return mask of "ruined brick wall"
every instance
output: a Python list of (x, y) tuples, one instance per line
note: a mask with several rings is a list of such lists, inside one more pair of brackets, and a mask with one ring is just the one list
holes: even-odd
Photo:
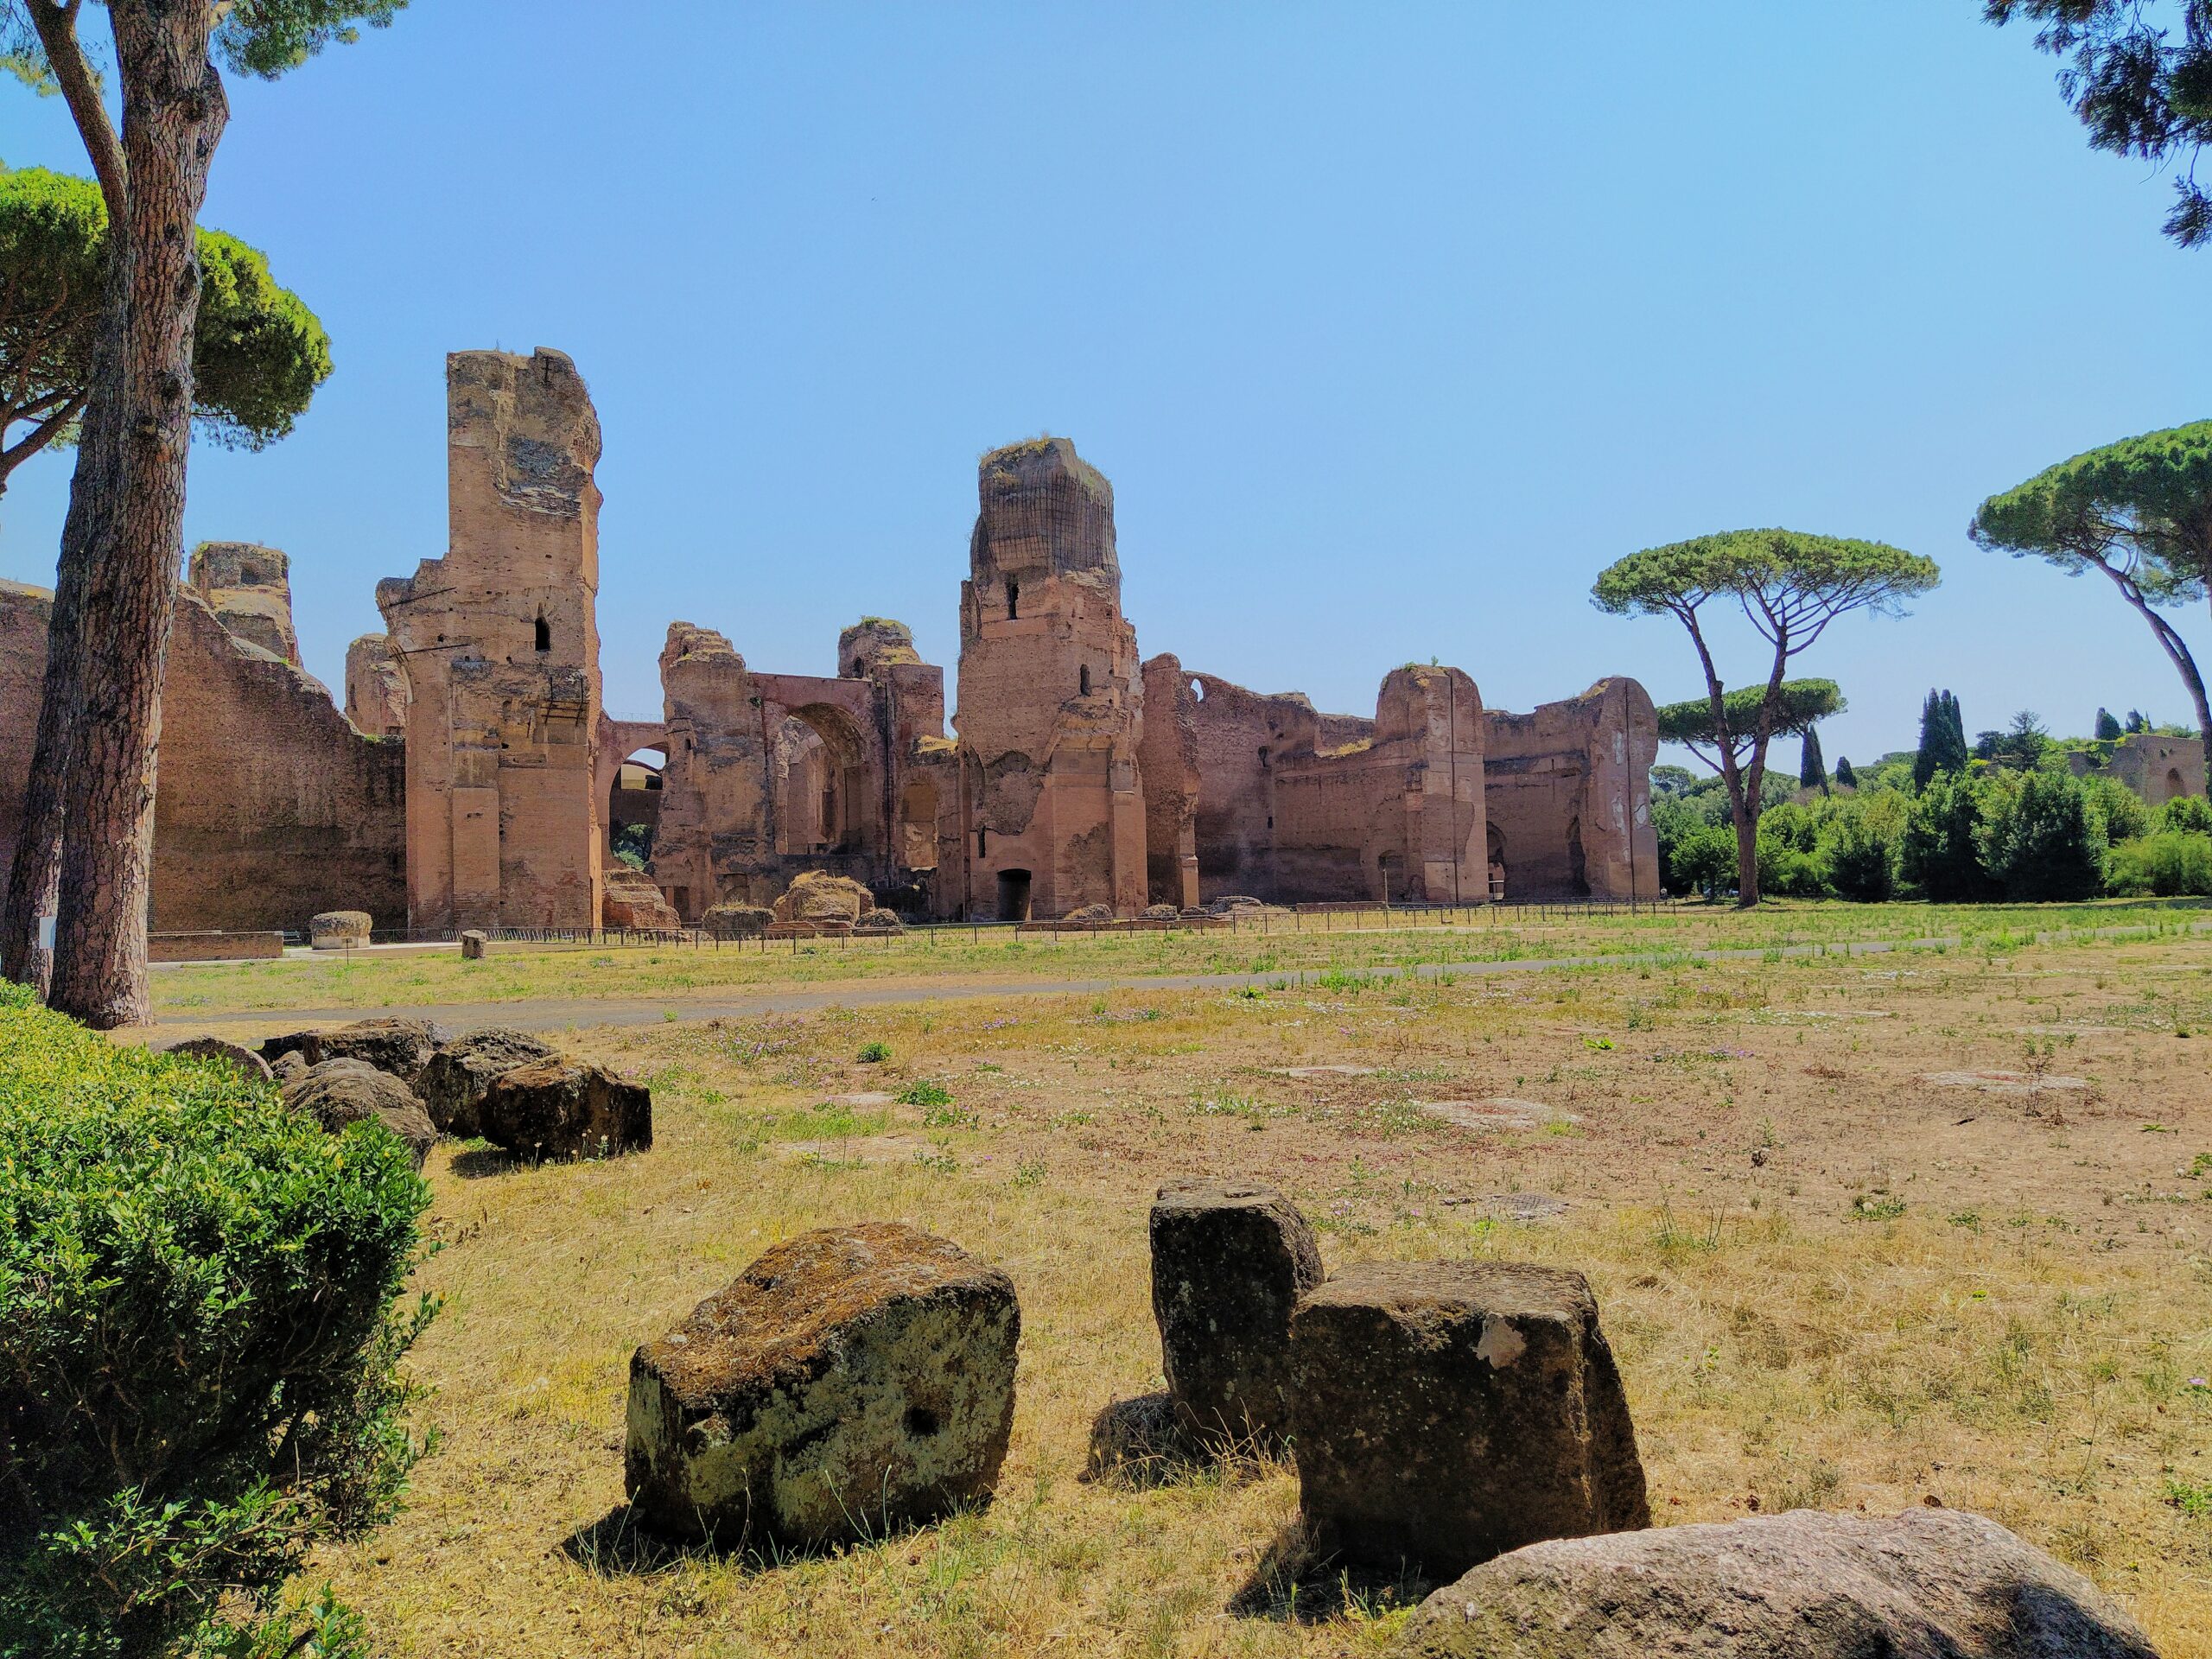
[(1276, 791), (1282, 765), (1315, 753), (1321, 720), (1301, 694), (1259, 694), (1211, 675), (1190, 673), (1179, 702), (1192, 721), (1201, 785), (1194, 815), (1194, 840), (1201, 896), (1206, 902), (1230, 894), (1246, 894), (1276, 903), (1332, 896), (1287, 886), (1278, 866)]
[(992, 451), (978, 465), (979, 514), (970, 543), (970, 578), (963, 585), (959, 702), (961, 867), (958, 908), (976, 916), (1056, 916), (1096, 903), (1128, 915), (1144, 906), (1147, 888), (1145, 810), (1139, 764), (1141, 683), (1134, 630), (1122, 615), (1111, 486), (1063, 439), (1045, 438)]
[(407, 718), (410, 911), (416, 928), (597, 925), (604, 836), (595, 752), (601, 700), (596, 621), (599, 423), (582, 379), (565, 354), (541, 348), (529, 358), (499, 352), (463, 352), (448, 356), (449, 547), (444, 558), (423, 561), (413, 577), (380, 582), (377, 597), (411, 688)]
[(660, 817), (652, 861), (655, 880), (682, 918), (692, 923), (716, 902), (768, 903), (777, 849), (769, 815), (768, 764), (771, 741), (745, 661), (719, 632), (677, 621), (671, 626), (659, 662), (667, 741)]
[(280, 550), (254, 543), (233, 542), (202, 542), (193, 551), (188, 561), (188, 585), (207, 602), (225, 628), (234, 636), (249, 641), (296, 666), (301, 659), (293, 620), (287, 556)]
[(1195, 820), (1201, 791), (1199, 747), (1190, 681), (1175, 655), (1162, 653), (1142, 664), (1144, 715), (1138, 752), (1145, 804), (1148, 902), (1189, 908), (1201, 902)]
[[(273, 652), (231, 633), (195, 585), (181, 590), (163, 683), (163, 729), (156, 801), (150, 925), (160, 931), (275, 929), (304, 933), (314, 913), (336, 908), (368, 910), (378, 928), (404, 925), (404, 753), (400, 745), (363, 736), (342, 717), (321, 683)], [(11, 861), (30, 764), (53, 598), (48, 590), (0, 582), (0, 861)]]
[(1487, 899), (1481, 848), (1485, 785), (1484, 728), (1480, 696), (1471, 677), (1455, 668), (1409, 666), (1395, 671), (1382, 682), (1371, 733), (1338, 747), (1309, 752), (1274, 766), (1274, 862), (1283, 895), (1289, 899), (1475, 905)]
[(685, 623), (672, 624), (661, 659), (668, 759), (652, 864), (655, 879), (688, 921), (717, 903), (769, 904), (804, 870), (818, 869), (861, 880), (881, 899), (914, 905), (937, 861), (939, 766), (925, 753), (943, 745), (943, 671), (920, 662), (904, 625), (870, 618), (840, 636), (836, 677), (753, 672), (723, 635)]
[(367, 911), (378, 929), (405, 926), (405, 756), (404, 745), (362, 734), (338, 711), (327, 689), (293, 664), (233, 635), (196, 591), (180, 592), (163, 683), (162, 733), (156, 800), (150, 925), (156, 931), (279, 929), (304, 934), (314, 914), (339, 908)]
[(346, 716), (358, 729), (372, 736), (404, 738), (409, 694), (404, 664), (388, 633), (359, 636), (349, 644), (346, 662), (345, 688)]
[(1488, 824), (1486, 855), (1503, 870), (1508, 899), (1589, 897), (1616, 899), (1654, 898), (1659, 890), (1656, 840), (1650, 819), (1649, 772), (1657, 752), (1656, 717), (1649, 696), (1635, 680), (1616, 677), (1602, 681), (1578, 697), (1541, 706), (1525, 715), (1491, 711), (1485, 743)]
[(2112, 773), (2151, 805), (2158, 806), (2180, 796), (2205, 796), (2206, 784), (2203, 753), (2200, 741), (2151, 734), (2137, 734), (2124, 738), (2114, 747)]

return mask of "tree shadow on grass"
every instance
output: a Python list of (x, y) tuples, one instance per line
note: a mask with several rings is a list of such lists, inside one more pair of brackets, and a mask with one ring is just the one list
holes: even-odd
[(1280, 1448), (1255, 1435), (1196, 1435), (1178, 1414), (1169, 1394), (1159, 1392), (1113, 1402), (1100, 1411), (1092, 1423), (1088, 1459), (1081, 1479), (1135, 1491), (1187, 1484), (1241, 1484), (1282, 1470)]
[(1230, 1600), (1225, 1611), (1234, 1617), (1309, 1626), (1348, 1618), (1368, 1623), (1416, 1605), (1437, 1586), (1405, 1563), (1395, 1570), (1350, 1565), (1317, 1547), (1301, 1520), (1294, 1519), (1276, 1534), (1248, 1580)]

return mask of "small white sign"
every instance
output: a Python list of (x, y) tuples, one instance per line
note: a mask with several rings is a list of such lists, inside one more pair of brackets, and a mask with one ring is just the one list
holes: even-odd
[(51, 953), (54, 948), (55, 943), (57, 918), (53, 915), (44, 915), (38, 918), (38, 949)]

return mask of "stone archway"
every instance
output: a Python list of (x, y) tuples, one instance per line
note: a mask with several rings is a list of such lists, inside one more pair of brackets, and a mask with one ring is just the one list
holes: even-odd
[(824, 702), (791, 708), (782, 723), (771, 733), (771, 778), (779, 853), (788, 855), (880, 853), (879, 787), (871, 762), (872, 747), (858, 724), (844, 711)]

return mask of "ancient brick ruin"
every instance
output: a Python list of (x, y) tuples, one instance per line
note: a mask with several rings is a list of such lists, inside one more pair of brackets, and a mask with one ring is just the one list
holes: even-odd
[[(548, 350), (448, 358), (448, 549), (376, 590), (387, 629), (348, 648), (343, 715), (299, 665), (283, 553), (244, 543), (205, 543), (193, 554), (168, 670), (153, 904), (158, 930), (306, 928), (318, 911), (365, 909), (381, 929), (696, 926), (715, 905), (767, 906), (806, 870), (850, 878), (908, 916), (1016, 919), (1192, 907), (1238, 894), (1265, 900), (1477, 905), (1492, 898), (1652, 898), (1658, 886), (1646, 779), (1656, 747), (1650, 700), (1625, 678), (1522, 715), (1485, 709), (1473, 679), (1455, 667), (1408, 664), (1383, 677), (1373, 716), (1322, 714), (1300, 694), (1257, 694), (1160, 654), (1143, 661), (1122, 599), (1112, 486), (1063, 438), (1039, 438), (984, 454), (961, 603), (957, 709), (948, 734), (944, 670), (922, 662), (903, 624), (867, 617), (841, 633), (828, 676), (760, 671), (712, 626), (674, 622), (661, 655), (662, 718), (620, 721), (602, 709), (596, 619), (599, 421), (570, 359)], [(10, 854), (29, 760), (50, 594), (0, 583), (0, 858)], [(647, 880), (621, 858), (650, 845)]]

